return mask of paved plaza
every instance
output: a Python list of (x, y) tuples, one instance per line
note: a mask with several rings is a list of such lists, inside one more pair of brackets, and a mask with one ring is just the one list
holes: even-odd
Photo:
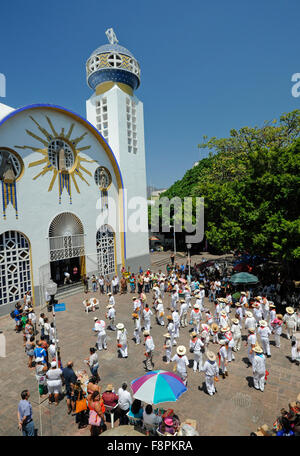
[[(246, 367), (247, 350), (243, 341), (241, 351), (235, 354), (235, 361), (229, 364), (229, 376), (225, 379), (219, 378), (217, 385), (217, 394), (209, 397), (203, 390), (204, 374), (194, 373), (190, 365), (188, 372), (188, 391), (175, 403), (160, 404), (165, 408), (172, 407), (182, 422), (189, 417), (197, 421), (197, 430), (201, 436), (246, 436), (266, 422), (271, 427), (282, 407), (287, 407), (288, 403), (296, 399), (300, 389), (300, 367), (290, 362), (290, 342), (282, 335), (280, 350), (274, 346), (274, 336), (271, 336), (271, 358), (266, 360), (267, 369), (270, 373), (264, 393), (254, 389), (252, 383), (252, 368)], [(89, 428), (79, 430), (73, 416), (68, 415), (65, 400), (61, 401), (58, 407), (48, 405), (47, 396), (43, 396), (41, 406), (39, 406), (38, 388), (33, 369), (28, 368), (21, 335), (14, 332), (14, 322), (9, 315), (0, 319), (0, 328), (6, 336), (7, 348), (7, 358), (0, 358), (0, 402), (1, 406), (0, 423), (1, 435), (17, 436), (21, 434), (17, 427), (17, 405), (20, 399), (20, 392), (27, 387), (30, 391), (35, 423), (40, 435), (50, 436), (71, 435), (89, 435)], [(59, 343), (63, 365), (69, 360), (74, 360), (74, 370), (87, 369), (83, 359), (89, 356), (89, 347), (95, 346), (96, 336), (92, 330), (95, 316), (105, 319), (107, 296), (100, 295), (100, 310), (86, 314), (82, 302), (86, 296), (83, 292), (64, 299), (67, 311), (56, 314)], [(127, 359), (117, 358), (116, 333), (107, 329), (108, 350), (99, 352), (100, 373), (102, 390), (110, 382), (117, 390), (124, 381), (129, 382), (145, 373), (144, 360), (144, 346), (135, 344), (131, 338), (133, 334), (132, 307), (132, 294), (116, 295), (116, 322), (123, 322), (128, 331), (128, 347), (129, 355)], [(166, 328), (158, 325), (152, 316), (152, 333), (156, 347), (154, 354), (155, 369), (173, 370), (174, 363), (168, 365), (163, 362), (164, 351), (163, 347)], [(178, 345), (184, 344), (188, 349), (191, 326), (180, 330)], [(163, 263), (167, 258), (166, 254), (154, 254), (153, 269), (164, 268)], [(167, 292), (164, 301), (165, 313), (169, 314), (170, 297)], [(148, 302), (152, 307), (152, 292), (146, 296)], [(210, 342), (210, 349), (216, 353), (218, 347)], [(205, 305), (213, 310), (213, 306), (205, 297)], [(95, 293), (90, 292), (88, 296), (99, 298), (99, 292)], [(193, 355), (187, 350), (188, 359), (193, 360)], [(231, 319), (234, 314), (234, 308), (231, 312)], [(192, 257), (192, 263), (197, 258)]]

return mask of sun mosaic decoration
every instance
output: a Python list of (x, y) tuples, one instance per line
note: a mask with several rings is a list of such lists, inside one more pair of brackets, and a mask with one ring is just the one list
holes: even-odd
[(66, 134), (62, 127), (60, 133), (56, 131), (50, 118), (45, 116), (50, 128), (50, 132), (44, 128), (31, 116), (29, 116), (46, 139), (37, 135), (26, 128), (26, 133), (41, 143), (45, 147), (19, 146), (14, 147), (21, 149), (28, 149), (41, 154), (43, 158), (29, 164), (28, 167), (32, 167), (44, 165), (43, 169), (32, 179), (35, 180), (49, 172), (53, 173), (48, 190), (52, 191), (56, 180), (58, 180), (59, 196), (59, 203), (61, 203), (61, 195), (65, 188), (70, 198), (70, 204), (72, 204), (71, 182), (79, 194), (80, 192), (76, 178), (78, 177), (88, 185), (90, 185), (85, 178), (83, 172), (92, 177), (92, 173), (82, 166), (82, 162), (94, 163), (94, 160), (89, 160), (80, 156), (80, 152), (90, 149), (90, 145), (81, 147), (77, 147), (87, 134), (87, 131), (80, 136), (73, 139), (71, 137), (75, 123), (71, 124)]

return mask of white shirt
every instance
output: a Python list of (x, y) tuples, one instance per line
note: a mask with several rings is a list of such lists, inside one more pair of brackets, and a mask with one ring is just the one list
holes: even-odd
[(194, 349), (194, 353), (196, 353), (196, 354), (201, 352), (201, 348), (204, 347), (204, 344), (202, 340), (198, 338), (195, 338), (197, 339), (193, 342), (191, 339), (190, 344), (190, 348), (192, 348)]
[(248, 336), (248, 341), (247, 339), (248, 345), (248, 346), (251, 350), (253, 344), (254, 346), (256, 342), (256, 335), (254, 334), (252, 334)]
[(146, 424), (150, 425), (159, 424), (162, 420), (162, 418), (161, 417), (154, 414), (155, 413), (147, 414), (144, 410), (143, 415), (143, 422)]
[(182, 372), (186, 372), (186, 366), (190, 365), (189, 364), (188, 358), (185, 355), (181, 357), (177, 354), (171, 359), (172, 363), (174, 360), (177, 364), (177, 370)]
[(152, 311), (150, 311), (152, 310), (148, 308), (148, 310), (144, 309), (143, 312), (144, 320), (149, 320), (151, 319), (151, 315), (153, 315)]
[(174, 334), (175, 332), (175, 326), (173, 322), (170, 322), (167, 327), (167, 330), (170, 335)]
[(256, 320), (254, 317), (247, 317), (245, 320), (245, 329), (248, 330), (250, 328), (256, 328), (257, 325)]
[(145, 341), (145, 349), (147, 353), (154, 350), (155, 348), (154, 341), (153, 343), (153, 338), (150, 336), (148, 336)]
[(123, 330), (118, 330), (117, 335), (117, 339), (121, 345), (125, 345), (127, 342), (127, 330), (125, 329)]
[(132, 399), (131, 394), (127, 391), (125, 390), (124, 392), (123, 388), (119, 388), (118, 393), (118, 398), (119, 396), (118, 403), (120, 409), (124, 410), (124, 411), (129, 409), (132, 403)]
[(209, 376), (218, 376), (219, 372), (219, 369), (217, 364), (215, 361), (213, 362), (206, 360), (204, 364), (203, 369), (206, 375)]
[(226, 360), (228, 356), (227, 355), (227, 351), (226, 346), (222, 346), (220, 350), (219, 351), (220, 356), (222, 361)]
[(191, 316), (191, 319), (198, 321), (202, 320), (201, 319), (201, 313), (199, 309), (192, 309), (190, 316)]
[(261, 374), (264, 374), (266, 369), (265, 364), (265, 356), (263, 355), (255, 355), (253, 361), (252, 365), (253, 371), (254, 372)]
[(108, 318), (111, 319), (115, 318), (116, 312), (114, 308), (113, 307), (109, 309), (107, 315)]
[(28, 314), (28, 318), (32, 321), (33, 325), (36, 321), (36, 315), (32, 312)]
[(114, 306), (115, 304), (115, 299), (113, 295), (111, 295), (109, 299), (109, 304)]
[(188, 313), (187, 312), (188, 307), (187, 303), (182, 303), (180, 309), (180, 317), (184, 314)]
[(268, 338), (271, 333), (271, 331), (269, 327), (268, 326), (266, 327), (259, 327), (257, 331), (260, 337), (263, 338), (265, 338), (269, 339)]
[(180, 319), (179, 314), (177, 311), (173, 311), (172, 314), (174, 324), (179, 323)]

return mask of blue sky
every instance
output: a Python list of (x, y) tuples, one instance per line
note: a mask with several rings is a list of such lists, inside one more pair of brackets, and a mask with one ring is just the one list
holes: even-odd
[(197, 146), (203, 135), (220, 137), (227, 136), (231, 128), (260, 125), (266, 120), (277, 118), (284, 112), (300, 108), (300, 99), (291, 96), (291, 75), (300, 71), (299, 48), (300, 0), (188, 0), (184, 2), (176, 0), (117, 0), (113, 2), (68, 0), (45, 2), (35, 0), (2, 2), (0, 13), (0, 72), (5, 74), (7, 83), (6, 98), (0, 98), (0, 102), (16, 107), (34, 103), (53, 103), (66, 107), (85, 116), (85, 100), (92, 94), (85, 80), (85, 62), (94, 49), (107, 42), (104, 30), (113, 26), (120, 43), (134, 53), (141, 66), (141, 87), (135, 92), (144, 105), (147, 175), (148, 183), (159, 188), (167, 187), (180, 178), (200, 156)]

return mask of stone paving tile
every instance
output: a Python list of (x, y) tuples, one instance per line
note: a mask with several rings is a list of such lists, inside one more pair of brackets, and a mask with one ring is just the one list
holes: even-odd
[[(265, 422), (271, 426), (282, 407), (287, 407), (289, 401), (295, 399), (300, 389), (300, 368), (289, 361), (290, 342), (282, 336), (281, 348), (277, 349), (271, 345), (272, 357), (267, 360), (267, 368), (270, 372), (264, 394), (248, 386), (252, 384), (252, 369), (247, 367), (243, 360), (248, 354), (243, 342), (241, 351), (236, 354), (236, 360), (229, 365), (229, 377), (224, 380), (220, 378), (217, 387), (217, 394), (211, 397), (199, 389), (204, 383), (204, 374), (194, 373), (190, 367), (188, 371), (188, 391), (175, 403), (167, 403), (161, 404), (164, 408), (173, 407), (181, 419), (194, 418), (198, 423), (198, 431), (200, 435), (247, 435)], [(34, 372), (28, 368), (21, 335), (15, 333), (13, 321), (8, 316), (0, 319), (0, 326), (6, 336), (7, 344), (7, 358), (0, 358), (0, 405), (5, 414), (0, 413), (0, 435), (20, 435), (16, 421), (16, 410), (22, 389), (30, 388), (36, 428), (41, 429), (39, 414), (39, 401)], [(104, 318), (107, 301), (106, 297), (100, 296), (100, 309), (93, 313), (86, 314), (83, 310), (82, 300), (86, 297), (83, 293), (64, 299), (68, 311), (56, 313), (56, 318), (59, 342), (63, 362), (73, 359), (76, 369), (87, 368), (83, 361), (89, 354), (89, 347), (95, 346), (96, 338), (92, 330), (94, 315)], [(110, 382), (118, 389), (123, 381), (129, 382), (144, 374), (144, 345), (136, 345), (131, 339), (133, 332), (133, 323), (131, 319), (133, 294), (129, 294), (116, 297), (117, 321), (124, 322), (129, 334), (129, 357), (125, 359), (118, 359), (116, 348), (116, 332), (108, 331), (108, 351), (99, 352), (101, 384), (103, 389)], [(67, 415), (65, 401), (61, 401), (58, 407), (49, 406), (47, 400), (41, 405), (42, 435), (89, 435), (89, 429), (78, 430), (74, 417)], [(152, 333), (156, 347), (154, 357), (155, 369), (172, 370), (173, 364), (167, 365), (163, 362), (163, 336), (167, 328), (158, 326), (153, 317), (152, 326)], [(178, 343), (188, 347), (190, 326), (181, 331)], [(242, 394), (247, 406), (237, 405), (237, 394)], [(166, 315), (170, 299), (168, 293), (164, 301)], [(212, 350), (217, 353), (217, 346), (210, 344)], [(151, 295), (148, 295), (148, 303), (152, 303)], [(206, 305), (213, 308), (206, 298)], [(187, 352), (188, 358), (192, 359), (192, 355)]]

